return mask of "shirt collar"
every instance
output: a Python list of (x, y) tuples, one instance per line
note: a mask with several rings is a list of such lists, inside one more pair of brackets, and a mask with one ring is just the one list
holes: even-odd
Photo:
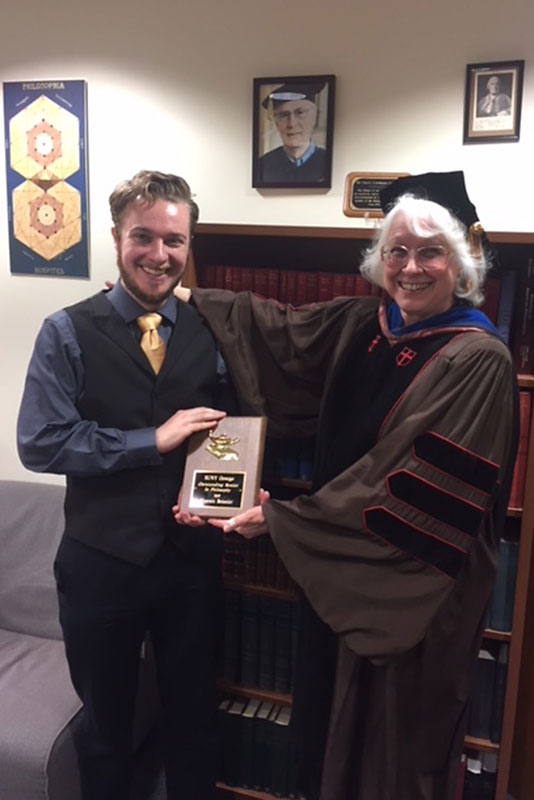
[(309, 146), (303, 155), (297, 159), (293, 159), (288, 156), (289, 160), (291, 160), (296, 166), (300, 166), (303, 164), (312, 156), (316, 149), (315, 143), (311, 142)]
[[(134, 322), (140, 316), (147, 313), (147, 310), (140, 305), (124, 288), (119, 280), (118, 280), (110, 291), (105, 295), (111, 304), (124, 320), (128, 324)], [(168, 322), (173, 325), (176, 323), (177, 311), (177, 305), (173, 295), (171, 294), (157, 311)]]

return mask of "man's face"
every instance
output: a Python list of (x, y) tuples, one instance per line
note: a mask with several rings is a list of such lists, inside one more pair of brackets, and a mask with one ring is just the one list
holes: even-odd
[(122, 214), (119, 227), (112, 229), (117, 253), (117, 262), (121, 277), (121, 281), (126, 291), (148, 310), (155, 310), (161, 306), (178, 283), (185, 269), (190, 243), (190, 209), (186, 204), (169, 202), (161, 198), (150, 204), (141, 200), (135, 200), (126, 207)]
[(496, 76), (492, 76), (488, 81), (487, 86), (489, 93), (494, 95), (499, 93), (500, 89), (500, 79)]
[(288, 149), (307, 147), (310, 143), (312, 132), (315, 126), (317, 117), (317, 107), (313, 102), (307, 99), (287, 101), (276, 105), (273, 111), (274, 121), (284, 146)]

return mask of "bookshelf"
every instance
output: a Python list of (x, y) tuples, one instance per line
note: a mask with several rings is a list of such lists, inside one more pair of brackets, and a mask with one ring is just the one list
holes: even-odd
[[(501, 733), (501, 740), (498, 744), (485, 739), (466, 737), (466, 749), (499, 754), (495, 800), (507, 800), (509, 790), (517, 800), (530, 796), (534, 782), (534, 703), (534, 575), (533, 570), (534, 498), (529, 491), (525, 491), (523, 504), (509, 509), (508, 516), (519, 528), (519, 548), (511, 632), (486, 629), (484, 638), (491, 641), (508, 643), (508, 660)], [(260, 270), (274, 267), (281, 272), (288, 270), (317, 273), (354, 271), (374, 233), (374, 229), (364, 229), (293, 226), (233, 225), (200, 223), (197, 228), (193, 245), (193, 256), (184, 283), (191, 286), (201, 285), (204, 266), (212, 264), (251, 267)], [(488, 238), (497, 248), (499, 263), (493, 271), (499, 279), (505, 270), (510, 268), (520, 273), (534, 256), (534, 233), (488, 232)], [(525, 486), (534, 485), (534, 425), (531, 423), (525, 470)], [(309, 490), (309, 484), (297, 478), (279, 479), (281, 490), (296, 493)], [(227, 788), (221, 798), (256, 797), (264, 799), (272, 796), (243, 789)], [(519, 375), (520, 390), (534, 395), (534, 374)], [(241, 585), (242, 591), (258, 591), (252, 584)]]

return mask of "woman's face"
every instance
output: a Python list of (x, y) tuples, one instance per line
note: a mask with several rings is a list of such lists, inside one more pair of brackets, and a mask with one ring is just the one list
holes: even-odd
[[(384, 287), (390, 296), (398, 304), (405, 325), (410, 325), (448, 310), (455, 302), (454, 293), (459, 270), (444, 241), (439, 235), (428, 237), (420, 237), (410, 231), (403, 217), (399, 217), (393, 224), (386, 244), (382, 251), (382, 256), (384, 271)], [(409, 252), (404, 257), (402, 248), (406, 248)]]

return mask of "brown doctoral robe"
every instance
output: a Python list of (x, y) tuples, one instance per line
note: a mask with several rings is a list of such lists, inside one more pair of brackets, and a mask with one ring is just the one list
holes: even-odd
[(516, 440), (516, 381), (509, 353), (499, 338), (470, 324), (421, 331), (396, 338), (389, 333), (383, 312), (377, 322), (376, 301), (345, 298), (296, 310), (251, 295), (212, 290), (194, 290), (192, 299), (218, 339), (241, 400), (241, 413), (268, 415), (272, 435), (318, 434), (315, 492), (287, 502), (272, 500), (264, 507), (269, 532), (284, 563), (305, 597), (296, 698), (301, 765), (301, 786), (309, 798), (324, 800), (451, 800), (465, 728), (465, 712), (495, 573), (498, 530), (504, 518)]

